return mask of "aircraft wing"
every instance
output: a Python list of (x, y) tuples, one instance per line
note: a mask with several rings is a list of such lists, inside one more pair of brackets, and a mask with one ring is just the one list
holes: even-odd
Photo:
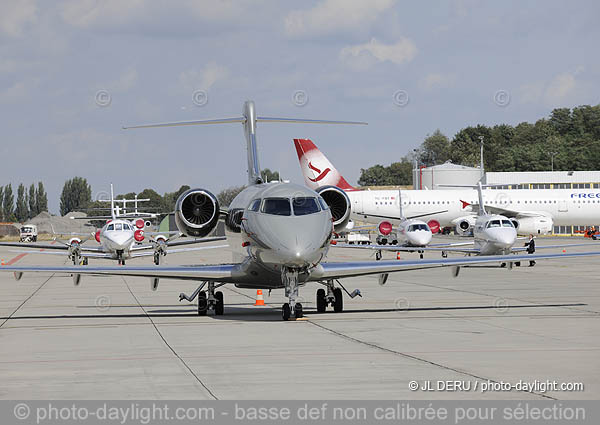
[[(189, 240), (185, 240), (167, 241), (166, 244), (169, 248), (170, 247), (195, 244), (226, 240), (226, 237), (208, 237), (210, 238), (193, 239)], [(149, 249), (153, 249), (155, 245), (149, 244), (143, 244), (145, 245), (140, 245), (132, 247), (131, 250), (132, 252), (144, 250)]]
[(321, 281), (329, 279), (336, 279), (368, 275), (383, 274), (405, 271), (445, 267), (456, 267), (507, 262), (552, 259), (564, 259), (577, 257), (600, 256), (600, 251), (592, 252), (561, 253), (543, 254), (525, 254), (489, 256), (456, 257), (452, 258), (404, 260), (374, 261), (338, 262), (321, 263), (313, 269), (309, 278), (310, 281)]
[[(216, 245), (214, 246), (206, 246), (186, 248), (182, 248), (168, 249), (166, 254), (170, 254), (182, 252), (198, 251), (201, 250), (214, 249), (225, 248), (230, 245)], [(133, 258), (149, 256), (153, 256), (155, 252), (151, 251), (145, 251), (143, 252), (135, 252), (131, 254), (132, 259)]]
[[(502, 215), (508, 218), (535, 217), (547, 217), (547, 215), (540, 212), (530, 211), (517, 211), (492, 205), (485, 204), (485, 208), (488, 213), (493, 214)], [(479, 203), (468, 204), (474, 208), (479, 208)]]
[(208, 280), (229, 283), (235, 283), (239, 281), (239, 277), (243, 277), (240, 264), (220, 264), (216, 265), (163, 266), (57, 266), (0, 266), (0, 271), (13, 272), (18, 280), (24, 272), (70, 274), (75, 276), (84, 275), (106, 275), (139, 277), (173, 279), (180, 280)]
[(70, 248), (66, 245), (56, 244), (32, 243), (8, 242), (0, 242), (0, 247), (4, 246), (9, 247), (32, 248), (42, 249), (47, 250), (67, 250)]

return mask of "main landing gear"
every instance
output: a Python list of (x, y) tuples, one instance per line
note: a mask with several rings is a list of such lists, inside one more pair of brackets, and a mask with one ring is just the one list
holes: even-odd
[(333, 282), (331, 279), (324, 284), (327, 286), (327, 294), (324, 288), (317, 289), (316, 298), (317, 312), (324, 313), (330, 304), (333, 308), (334, 312), (343, 312), (343, 296), (342, 291), (340, 287), (335, 287)]
[[(202, 316), (206, 316), (209, 310), (213, 310), (215, 315), (224, 315), (224, 301), (223, 292), (214, 290), (223, 285), (223, 283), (215, 285), (215, 282), (208, 282), (203, 282), (189, 297), (184, 293), (179, 294), (179, 301), (186, 300), (192, 303), (197, 296), (198, 300), (198, 315)], [(203, 288), (208, 285), (206, 292)]]

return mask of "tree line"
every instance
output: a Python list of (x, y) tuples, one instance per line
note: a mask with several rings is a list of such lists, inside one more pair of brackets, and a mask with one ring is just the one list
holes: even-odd
[(23, 183), (19, 184), (17, 191), (16, 202), (11, 183), (5, 186), (0, 186), (0, 221), (13, 222), (23, 222), (36, 216), (43, 211), (48, 211), (48, 202), (47, 195), (42, 182), (38, 182), (37, 186), (32, 183), (27, 190)]
[(480, 163), (480, 135), (484, 139), (484, 167), (486, 171), (548, 171), (552, 169), (565, 171), (594, 170), (598, 169), (598, 162), (593, 152), (600, 152), (600, 105), (593, 106), (583, 105), (572, 109), (566, 108), (558, 108), (553, 110), (548, 118), (542, 118), (533, 123), (523, 122), (515, 126), (504, 124), (492, 126), (480, 125), (470, 126), (460, 130), (451, 140), (439, 130), (427, 136), (419, 147), (404, 157), (388, 166), (377, 165), (361, 170), (358, 185), (412, 185), (412, 170), (415, 159), (419, 166), (431, 166), (450, 161), (456, 164), (476, 166)]

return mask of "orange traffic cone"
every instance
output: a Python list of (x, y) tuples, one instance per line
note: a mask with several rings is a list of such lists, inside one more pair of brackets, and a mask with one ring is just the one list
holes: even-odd
[(261, 289), (258, 289), (257, 292), (255, 306), (265, 306), (263, 295), (263, 293)]
[(401, 260), (401, 256), (400, 252), (397, 252), (397, 258), (396, 256), (397, 260)]

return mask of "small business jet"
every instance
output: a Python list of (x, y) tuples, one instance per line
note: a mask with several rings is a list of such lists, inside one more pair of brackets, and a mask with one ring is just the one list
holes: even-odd
[[(113, 186), (111, 183), (111, 200), (102, 202), (111, 202), (111, 216), (70, 217), (74, 219), (95, 220), (107, 220), (100, 230), (96, 231), (93, 236), (100, 246), (83, 245), (93, 235), (74, 235), (67, 241), (56, 241), (60, 244), (19, 243), (7, 242), (0, 242), (0, 246), (36, 248), (44, 251), (18, 251), (36, 254), (46, 254), (67, 255), (74, 265), (88, 265), (89, 258), (96, 258), (117, 260), (119, 265), (125, 265), (126, 260), (140, 257), (153, 256), (155, 265), (159, 265), (162, 257), (172, 253), (205, 249), (223, 248), (228, 245), (187, 248), (172, 248), (178, 246), (225, 240), (225, 237), (213, 237), (200, 239), (182, 240), (172, 241), (165, 233), (144, 232), (144, 228), (151, 224), (143, 219), (155, 217), (155, 214), (140, 214), (137, 209), (137, 202), (146, 201), (142, 199), (128, 200), (123, 199), (115, 200)], [(135, 211), (127, 213), (125, 209), (121, 210), (117, 203), (122, 202), (125, 208), (127, 202), (135, 202)], [(148, 236), (148, 243), (142, 244)], [(178, 236), (180, 232), (170, 232)], [(82, 240), (80, 236), (89, 236)]]

